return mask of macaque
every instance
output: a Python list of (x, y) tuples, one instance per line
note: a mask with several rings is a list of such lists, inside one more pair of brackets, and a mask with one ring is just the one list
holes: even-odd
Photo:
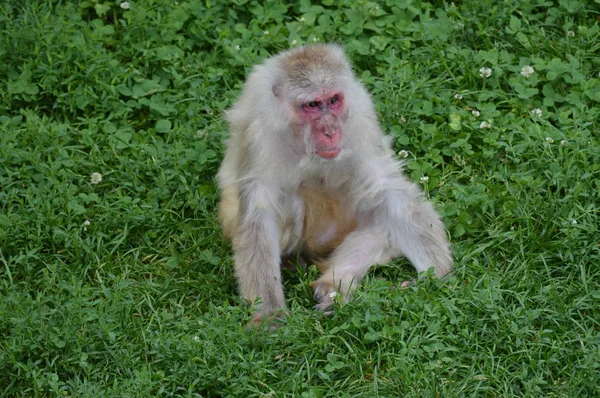
[(251, 324), (270, 322), (285, 314), (286, 308), (280, 269), (282, 258), (299, 251), (314, 262), (323, 274), (312, 284), (317, 309), (330, 311), (337, 293), (346, 301), (372, 265), (386, 263), (401, 255), (405, 256), (419, 273), (433, 267), (437, 277), (442, 277), (451, 271), (452, 259), (444, 227), (432, 205), (423, 199), (420, 189), (402, 174), (402, 164), (394, 158), (389, 138), (383, 135), (369, 93), (355, 77), (342, 49), (335, 45), (312, 45), (293, 49), (270, 58), (253, 69), (238, 100), (226, 114), (231, 134), (218, 178), (221, 195), (219, 216), (225, 236), (232, 240), (236, 275), (242, 297), (258, 304)]

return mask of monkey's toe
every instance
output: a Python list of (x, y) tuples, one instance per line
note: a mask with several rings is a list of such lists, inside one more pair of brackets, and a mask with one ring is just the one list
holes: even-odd
[(400, 288), (404, 288), (415, 285), (416, 283), (416, 281), (414, 280), (406, 280), (401, 283)]

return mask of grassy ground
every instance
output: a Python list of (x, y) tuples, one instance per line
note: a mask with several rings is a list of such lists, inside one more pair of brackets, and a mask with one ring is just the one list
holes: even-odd
[[(32, 1), (0, 1), (0, 392), (0, 396), (365, 396), (410, 397), (495, 396), (600, 397), (600, 65), (599, 0), (466, 1), (449, 4), (412, 1), (324, 1), (321, 7), (304, 0), (290, 7), (285, 0), (252, 1), (140, 0), (121, 5), (116, 1)], [(425, 280), (406, 290), (390, 289), (393, 284), (416, 275), (404, 259), (372, 270), (352, 302), (338, 308), (332, 319), (315, 312), (309, 284), (317, 275), (315, 268), (286, 274), (285, 288), (292, 314), (287, 325), (272, 333), (244, 330), (250, 312), (236, 295), (230, 247), (222, 238), (214, 213), (218, 196), (214, 181), (227, 131), (221, 113), (233, 102), (250, 67), (269, 55), (295, 45), (317, 41), (343, 43), (361, 78), (373, 94), (384, 128), (393, 136), (396, 151), (408, 151), (407, 174), (422, 185), (445, 218), (456, 259), (456, 276), (445, 283)]]

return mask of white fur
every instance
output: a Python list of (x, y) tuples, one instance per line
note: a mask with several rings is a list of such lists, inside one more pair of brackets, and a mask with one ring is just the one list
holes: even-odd
[[(262, 310), (268, 314), (285, 307), (279, 272), (280, 255), (294, 251), (302, 236), (303, 208), (297, 189), (302, 182), (321, 181), (324, 189), (339, 193), (346, 199), (348, 210), (357, 217), (358, 226), (331, 255), (328, 260), (330, 267), (317, 282), (315, 293), (320, 300), (319, 307), (325, 309), (332, 304), (328, 293), (334, 285), (350, 292), (374, 264), (385, 262), (401, 254), (405, 255), (420, 272), (432, 267), (440, 278), (451, 270), (452, 260), (442, 223), (431, 205), (423, 200), (420, 190), (401, 173), (402, 165), (393, 158), (389, 139), (381, 132), (370, 96), (363, 86), (354, 78), (341, 48), (329, 45), (328, 55), (345, 63), (347, 69), (341, 76), (328, 76), (319, 70), (308, 71), (307, 76), (344, 92), (348, 118), (342, 121), (342, 153), (331, 161), (314, 156), (309, 126), (300, 126), (291, 113), (295, 102), (312, 100), (320, 87), (294, 87), (282, 79), (282, 60), (291, 54), (306, 50), (301, 48), (285, 52), (254, 68), (238, 101), (227, 113), (231, 134), (218, 178), (220, 187), (235, 186), (239, 193), (240, 211), (239, 224), (234, 237), (235, 265), (241, 295), (249, 300), (262, 299)], [(320, 234), (324, 241), (332, 238), (334, 229)], [(271, 90), (278, 84), (277, 97)]]

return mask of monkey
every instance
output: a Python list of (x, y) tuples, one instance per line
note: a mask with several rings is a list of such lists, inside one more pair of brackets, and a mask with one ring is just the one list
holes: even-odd
[(281, 259), (299, 250), (316, 264), (322, 274), (312, 285), (317, 309), (329, 313), (338, 294), (346, 302), (372, 265), (387, 263), (403, 254), (419, 273), (433, 267), (436, 277), (441, 278), (451, 271), (453, 261), (444, 226), (438, 214), (417, 185), (402, 174), (402, 163), (394, 157), (390, 138), (383, 134), (369, 93), (357, 79), (341, 46), (332, 43), (298, 47), (278, 54), (255, 66), (249, 75), (237, 100), (225, 114), (230, 132), (223, 160), (217, 176), (221, 196), (218, 212), (224, 236), (232, 241), (234, 268), (240, 295), (257, 306), (250, 325), (256, 325), (285, 317), (287, 311), (281, 278)]

